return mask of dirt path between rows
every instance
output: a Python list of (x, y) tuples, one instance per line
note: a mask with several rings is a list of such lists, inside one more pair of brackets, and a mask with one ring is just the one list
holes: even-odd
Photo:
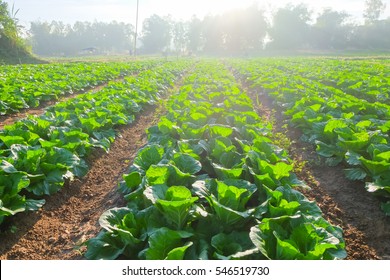
[(282, 126), (288, 122), (280, 110), (274, 106), (270, 98), (259, 90), (251, 90), (247, 85), (243, 85), (243, 89), (249, 94), (255, 105), (257, 99), (262, 103), (255, 106), (258, 114), (268, 120), (273, 120), (274, 131), (283, 135), (288, 138), (280, 140), (289, 143), (287, 148), (291, 158), (298, 163), (295, 171), (299, 178), (308, 184), (311, 190), (300, 190), (311, 200), (315, 200), (323, 212), (325, 218), (334, 225), (340, 226), (344, 232), (344, 238), (346, 243), (347, 259), (358, 260), (390, 259), (390, 217), (386, 217), (380, 209), (380, 202), (366, 191), (363, 182), (351, 181), (345, 178), (343, 166), (331, 167), (326, 166), (317, 154), (313, 145), (300, 141), (301, 134), (299, 130), (291, 128), (286, 129)]
[(155, 107), (151, 107), (140, 113), (136, 120), (133, 124), (121, 127), (118, 131), (120, 135), (111, 146), (109, 153), (101, 151), (95, 151), (88, 159), (90, 170), (84, 178), (68, 183), (59, 193), (46, 198), (46, 204), (41, 210), (18, 215), (11, 220), (12, 227), (16, 228), (16, 233), (7, 232), (1, 236), (0, 249), (0, 259), (36, 260), (45, 259), (81, 259), (83, 248), (79, 249), (78, 246), (84, 241), (96, 235), (99, 231), (98, 219), (105, 210), (114, 207), (124, 206), (124, 202), (116, 187), (134, 158), (139, 148), (146, 143), (147, 139), (145, 129), (156, 122)]
[(93, 94), (99, 91), (107, 86), (109, 82), (114, 81), (112, 82), (119, 81), (123, 81), (124, 78), (118, 78), (104, 83), (92, 88), (90, 88), (72, 93), (66, 93), (62, 95), (56, 100), (42, 101), (38, 107), (34, 108), (29, 108), (20, 110), (20, 112), (4, 115), (6, 116), (0, 116), (0, 130), (4, 128), (4, 126), (13, 124), (13, 123), (30, 115), (40, 115), (44, 113), (46, 108), (54, 105), (60, 102), (63, 102), (75, 98), (80, 95), (85, 94)]

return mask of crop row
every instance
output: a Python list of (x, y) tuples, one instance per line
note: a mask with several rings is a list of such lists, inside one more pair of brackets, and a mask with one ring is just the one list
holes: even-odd
[(38, 107), (42, 101), (54, 100), (58, 99), (61, 95), (69, 94), (99, 85), (110, 80), (139, 71), (158, 63), (155, 61), (148, 62), (116, 63), (78, 63), (56, 64), (28, 65), (6, 66), (0, 66), (0, 115), (4, 115), (24, 109), (32, 107)]
[(95, 146), (108, 151), (110, 144), (115, 138), (115, 126), (132, 123), (137, 113), (141, 111), (144, 105), (153, 103), (159, 100), (160, 94), (170, 86), (187, 64), (187, 63), (171, 63), (141, 72), (136, 79), (133, 77), (125, 78), (123, 82), (110, 82), (107, 87), (96, 93), (81, 95), (73, 99), (58, 103), (54, 106), (48, 107), (44, 114), (37, 116), (31, 116), (4, 128), (0, 133), (0, 224), (5, 217), (28, 210), (35, 210), (43, 205), (44, 200), (35, 198), (53, 194), (63, 187), (65, 180), (72, 180), (74, 176), (81, 177), (86, 174), (88, 167), (84, 160)]
[(265, 91), (291, 119), (291, 123), (300, 128), (304, 134), (303, 139), (316, 145), (318, 154), (326, 158), (327, 164), (334, 166), (342, 162), (349, 166), (344, 170), (348, 179), (355, 180), (365, 180), (367, 191), (377, 195), (383, 200), (382, 209), (388, 216), (390, 213), (390, 106), (376, 102), (371, 102), (357, 98), (331, 86), (327, 86), (317, 81), (310, 79), (278, 69), (277, 64), (267, 63), (263, 64), (261, 60), (251, 62), (237, 61), (232, 63), (239, 73), (249, 81), (253, 87)]
[(341, 229), (331, 225), (323, 218), (320, 210), (316, 204), (307, 200), (295, 187), (303, 184), (292, 172), (293, 166), (285, 151), (274, 145), (269, 136), (271, 132), (269, 124), (264, 124), (255, 112), (248, 96), (240, 90), (235, 80), (223, 65), (213, 62), (200, 62), (192, 74), (187, 76), (179, 92), (171, 97), (167, 104), (167, 115), (155, 126), (148, 129), (148, 144), (139, 151), (120, 188), (128, 202), (127, 207), (109, 209), (98, 220), (103, 229), (98, 236), (87, 241), (86, 257), (92, 259), (115, 259), (119, 258), (138, 259), (332, 259), (345, 257), (344, 244)]
[(301, 76), (338, 88), (343, 92), (368, 101), (373, 103), (378, 102), (384, 103), (390, 106), (390, 67), (377, 61), (353, 61), (349, 60), (345, 61), (325, 59), (320, 59), (292, 59), (288, 60), (284, 59), (278, 60), (272, 59), (270, 64), (277, 64), (279, 69), (292, 75)]

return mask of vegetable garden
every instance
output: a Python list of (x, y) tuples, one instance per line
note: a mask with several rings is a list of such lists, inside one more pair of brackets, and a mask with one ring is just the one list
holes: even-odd
[[(293, 59), (211, 60), (142, 61), (123, 63), (77, 63), (30, 66), (1, 66), (1, 115), (16, 115), (16, 121), (0, 130), (0, 255), (2, 259), (80, 258), (97, 259), (354, 259), (364, 258), (389, 259), (390, 165), (389, 65), (379, 60), (338, 61), (324, 58), (308, 59)], [(299, 170), (303, 163), (289, 153), (290, 145), (280, 146), (281, 140), (276, 131), (283, 123), (286, 130), (297, 129), (302, 135), (296, 141), (317, 152), (319, 163), (308, 162), (305, 169), (317, 164), (357, 183), (356, 193), (349, 193), (351, 201), (367, 197), (367, 205), (373, 209), (372, 217), (381, 228), (381, 241), (375, 244), (371, 239), (372, 228), (354, 223), (362, 218), (365, 206), (358, 212), (331, 195), (325, 200), (314, 192), (324, 192), (317, 186), (308, 191), (312, 184)], [(18, 118), (18, 111), (40, 106), (47, 100), (54, 100), (52, 105), (42, 108), (42, 114)], [(267, 120), (255, 108), (259, 106), (270, 106), (279, 116), (280, 123)], [(344, 214), (335, 217), (330, 207), (346, 209)], [(60, 227), (55, 236), (47, 236), (55, 225)], [(93, 92), (87, 90), (100, 84), (104, 86)], [(316, 180), (316, 173), (311, 173), (312, 182)], [(104, 170), (110, 168), (113, 179)]]

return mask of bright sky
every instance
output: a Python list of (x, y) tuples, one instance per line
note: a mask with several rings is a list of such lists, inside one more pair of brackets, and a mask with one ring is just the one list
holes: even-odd
[[(38, 20), (43, 21), (59, 20), (68, 23), (73, 23), (78, 20), (81, 21), (101, 21), (108, 22), (114, 20), (128, 23), (135, 24), (136, 4), (138, 0), (5, 0), (10, 6), (15, 5), (15, 9), (19, 9), (17, 16), (23, 25), (28, 26), (29, 22)], [(189, 19), (194, 14), (201, 19), (208, 14), (219, 14), (225, 11), (240, 7), (245, 8), (250, 6), (254, 3), (271, 11), (288, 3), (298, 4), (305, 3), (316, 12), (321, 11), (322, 8), (329, 7), (339, 11), (343, 10), (352, 15), (352, 18), (358, 21), (361, 20), (364, 8), (364, 0), (314, 0), (310, 1), (304, 0), (217, 0), (192, 0), (188, 1), (180, 0), (139, 0), (139, 24), (142, 25), (142, 20), (153, 14), (157, 14), (162, 16), (170, 14), (175, 19)], [(384, 0), (387, 6), (385, 13), (382, 18), (390, 17), (390, 0)]]

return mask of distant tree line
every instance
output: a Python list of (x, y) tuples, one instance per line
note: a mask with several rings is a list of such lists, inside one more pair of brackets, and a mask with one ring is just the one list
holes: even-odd
[[(386, 7), (382, 0), (365, 0), (365, 10), (363, 16), (365, 20), (364, 24), (352, 23), (349, 14), (328, 8), (323, 9), (321, 13), (316, 15), (304, 4), (294, 5), (290, 4), (276, 10), (269, 20), (265, 11), (254, 5), (246, 9), (236, 10), (219, 15), (209, 15), (201, 20), (195, 16), (187, 21), (175, 21), (169, 16), (153, 15), (144, 20), (139, 40), (137, 53), (151, 54), (156, 53), (199, 54), (245, 55), (268, 50), (294, 51), (299, 50), (320, 50), (324, 51), (341, 50), (374, 50), (379, 51), (390, 50), (390, 18), (379, 20)], [(33, 22), (29, 31), (31, 43), (35, 53), (43, 55), (73, 55), (78, 53), (92, 50), (101, 53), (133, 53), (134, 30), (133, 25), (115, 22), (108, 23), (94, 22), (77, 22), (73, 25), (66, 25), (61, 22), (54, 21), (50, 23), (44, 22)]]
[(45, 22), (32, 22), (29, 32), (31, 44), (35, 53), (41, 55), (72, 55), (98, 52), (101, 53), (119, 53), (130, 49), (131, 44), (134, 32), (131, 24), (119, 23), (114, 21), (110, 23), (98, 22), (77, 22), (72, 25), (63, 23), (60, 21), (52, 21), (51, 23)]
[(273, 17), (273, 24), (268, 30), (271, 41), (267, 44), (267, 48), (271, 49), (284, 50), (311, 49), (318, 50), (343, 50), (347, 49), (368, 50), (390, 50), (390, 18), (383, 20), (379, 20), (380, 15), (383, 13), (386, 7), (381, 0), (368, 0), (364, 2), (366, 6), (363, 16), (365, 20), (364, 24), (360, 25), (349, 22), (350, 15), (345, 12), (341, 12), (326, 8), (313, 20), (313, 14), (306, 6), (302, 4), (295, 6), (289, 5), (276, 11)]

